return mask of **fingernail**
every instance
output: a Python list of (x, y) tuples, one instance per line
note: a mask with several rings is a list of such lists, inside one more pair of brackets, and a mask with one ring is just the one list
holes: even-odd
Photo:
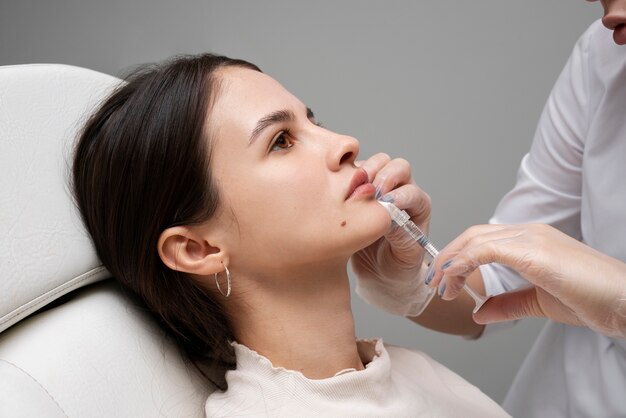
[(427, 273), (427, 275), (425, 281), (425, 285), (428, 286), (432, 280), (434, 275), (434, 264), (431, 264)]
[(451, 259), (447, 261), (441, 266), (442, 270), (444, 270), (451, 266), (454, 261), (454, 259)]
[(444, 297), (443, 296), (445, 292), (446, 286), (445, 280), (443, 280), (440, 285), (438, 291), (438, 293), (440, 297)]
[(375, 189), (375, 199), (378, 200), (381, 198), (381, 193), (382, 195), (380, 187), (377, 186)]
[(393, 203), (395, 200), (392, 195), (388, 194), (379, 199), (381, 200), (381, 201), (389, 203)]

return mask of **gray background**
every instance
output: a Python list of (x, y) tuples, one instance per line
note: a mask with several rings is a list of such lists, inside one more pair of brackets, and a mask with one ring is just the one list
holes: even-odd
[[(502, 195), (512, 186), (520, 159), (529, 148), (538, 117), (549, 92), (577, 38), (594, 19), (601, 17), (601, 7), (580, 0), (376, 1), (221, 1), (191, 0), (178, 2), (167, 0), (0, 0), (0, 65), (49, 62), (73, 64), (117, 75), (124, 69), (138, 63), (161, 60), (173, 54), (212, 51), (253, 61), (307, 103), (326, 127), (360, 138), (363, 157), (382, 151), (411, 161), (416, 181), (433, 197), (432, 239), (435, 243), (446, 243), (472, 224), (486, 222)], [(385, 315), (355, 298), (353, 304), (360, 337), (382, 336), (386, 342), (420, 348), (473, 383), (500, 402), (544, 321), (524, 320), (511, 330), (473, 342), (423, 329), (403, 319)]]

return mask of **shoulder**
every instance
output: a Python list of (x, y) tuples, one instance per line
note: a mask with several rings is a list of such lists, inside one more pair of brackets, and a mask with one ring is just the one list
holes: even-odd
[(599, 47), (615, 45), (612, 36), (612, 31), (606, 28), (602, 23), (601, 19), (598, 19), (591, 24), (579, 38), (577, 44), (586, 51), (589, 48), (595, 49)]
[[(626, 64), (626, 55), (623, 47), (616, 44), (613, 39), (613, 32), (605, 27), (600, 19), (593, 22), (581, 36), (574, 51), (577, 50), (586, 57), (592, 67), (598, 67), (603, 70), (608, 69), (610, 74), (616, 73), (616, 61), (622, 64)], [(605, 76), (607, 74), (600, 74)]]
[(431, 387), (438, 387), (442, 389), (446, 388), (455, 392), (479, 393), (484, 396), (478, 388), (450, 369), (437, 361), (422, 351), (391, 345), (384, 344), (389, 354), (392, 372), (398, 376), (401, 376), (420, 385), (427, 385)]
[(592, 23), (589, 26), (585, 31), (581, 37), (581, 39), (585, 39), (594, 40), (596, 39), (601, 40), (607, 40), (611, 39), (612, 33), (607, 29), (606, 29), (602, 23), (601, 19), (597, 19)]
[(460, 376), (425, 353), (419, 350), (402, 347), (389, 344), (384, 344), (389, 356), (392, 370), (396, 373), (409, 376), (416, 376), (417, 371), (421, 379), (433, 381), (437, 381), (443, 385), (465, 385), (473, 387), (472, 385)]
[(384, 344), (391, 362), (392, 381), (404, 388), (414, 389), (414, 393), (418, 393), (429, 396), (433, 402), (456, 411), (457, 416), (460, 411), (464, 411), (464, 416), (508, 416), (499, 405), (487, 396), (478, 388), (425, 353), (418, 350)]
[(417, 349), (409, 348), (385, 343), (384, 346), (393, 362), (397, 364), (411, 363), (418, 364), (424, 363), (436, 367), (444, 367), (430, 356), (427, 354)]

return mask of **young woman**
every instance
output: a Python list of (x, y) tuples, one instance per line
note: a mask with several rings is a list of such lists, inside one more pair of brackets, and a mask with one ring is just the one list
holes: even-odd
[(78, 143), (73, 168), (74, 190), (77, 202), (103, 263), (120, 282), (139, 296), (198, 367), (219, 387), (206, 402), (206, 415), (289, 416), (299, 415), (456, 416), (507, 416), (497, 405), (476, 388), (421, 352), (385, 345), (379, 340), (356, 340), (351, 310), (347, 263), (352, 255), (380, 240), (390, 227), (389, 215), (376, 200), (372, 178), (394, 178), (394, 185), (409, 194), (416, 192), (407, 162), (378, 155), (368, 161), (369, 173), (355, 164), (360, 145), (356, 139), (329, 131), (318, 124), (311, 110), (273, 79), (248, 62), (207, 54), (181, 57), (135, 73), (107, 99), (88, 122)]

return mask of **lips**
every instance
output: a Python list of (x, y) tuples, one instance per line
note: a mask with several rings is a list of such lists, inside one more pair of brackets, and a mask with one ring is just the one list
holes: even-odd
[(619, 45), (626, 45), (626, 24), (620, 24), (614, 29), (613, 36), (615, 42)]
[(366, 193), (373, 193), (375, 189), (373, 185), (369, 183), (369, 179), (367, 174), (364, 169), (360, 168), (361, 169), (357, 169), (351, 180), (348, 190), (346, 194), (346, 200), (354, 196), (359, 195)]

